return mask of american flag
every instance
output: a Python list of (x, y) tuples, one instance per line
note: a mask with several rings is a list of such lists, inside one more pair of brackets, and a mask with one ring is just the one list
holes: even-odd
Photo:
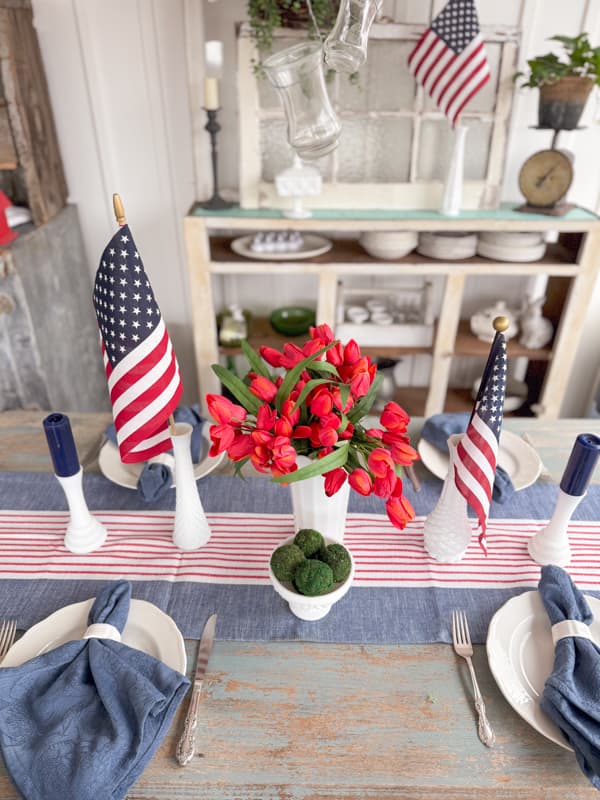
[(455, 466), (455, 484), (477, 516), (480, 527), (479, 543), (485, 552), (486, 528), (495, 475), (499, 438), (502, 425), (507, 366), (506, 349), (506, 341), (503, 333), (497, 332), (494, 339), (482, 378), (474, 408), (468, 427), (457, 448), (457, 460)]
[(490, 71), (481, 34), (474, 0), (450, 0), (422, 36), (408, 58), (409, 70), (433, 99), (438, 107), (449, 119), (454, 126), (463, 108), (490, 78)]
[(127, 464), (144, 461), (172, 448), (167, 418), (175, 411), (183, 390), (179, 369), (174, 351), (151, 287), (128, 226), (124, 225), (114, 235), (104, 250), (96, 275), (93, 296), (94, 305), (102, 338), (102, 349), (121, 460)]

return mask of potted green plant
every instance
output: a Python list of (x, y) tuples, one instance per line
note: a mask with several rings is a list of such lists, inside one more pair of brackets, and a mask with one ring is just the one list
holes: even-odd
[(600, 47), (592, 47), (587, 33), (582, 33), (575, 37), (557, 35), (550, 38), (563, 46), (564, 52), (559, 55), (550, 53), (528, 60), (529, 73), (517, 72), (515, 78), (526, 77), (521, 87), (540, 88), (539, 110), (539, 127), (557, 130), (571, 130), (577, 127), (588, 97), (594, 85), (600, 85)]

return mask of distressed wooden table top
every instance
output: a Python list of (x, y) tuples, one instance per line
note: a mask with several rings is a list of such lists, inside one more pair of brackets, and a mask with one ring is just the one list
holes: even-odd
[[(490, 750), (479, 743), (467, 666), (448, 645), (332, 645), (293, 642), (247, 643), (217, 641), (209, 665), (199, 724), (199, 752), (188, 767), (178, 767), (173, 755), (183, 720), (183, 707), (160, 749), (128, 796), (141, 800), (303, 800), (377, 798), (424, 800), (508, 799), (575, 800), (598, 797), (576, 766), (574, 756), (539, 735), (514, 712), (494, 683), (483, 646), (475, 647), (474, 663), (498, 743)], [(0, 417), (0, 470), (51, 469), (41, 426), (42, 412), (1, 412)], [(559, 480), (576, 435), (581, 432), (600, 433), (599, 420), (562, 420), (554, 423), (508, 418), (505, 427), (520, 435), (527, 434), (554, 480)], [(90, 458), (90, 469), (109, 415), (71, 415), (71, 421), (82, 462)], [(0, 767), (0, 800), (15, 800), (18, 796)], [(187, 642), (189, 665), (195, 656), (198, 642)], [(412, 430), (416, 435), (422, 421), (415, 419)]]

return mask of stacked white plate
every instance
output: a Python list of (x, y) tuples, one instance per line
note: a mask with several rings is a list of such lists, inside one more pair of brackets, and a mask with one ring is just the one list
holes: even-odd
[(477, 253), (482, 256), (499, 261), (516, 262), (524, 262), (540, 260), (544, 255), (546, 248), (543, 233), (531, 232), (502, 232), (490, 231), (480, 233), (477, 248)]
[(428, 257), (443, 260), (461, 260), (475, 256), (477, 248), (477, 234), (462, 232), (446, 232), (442, 233), (424, 232), (419, 235), (418, 253)]

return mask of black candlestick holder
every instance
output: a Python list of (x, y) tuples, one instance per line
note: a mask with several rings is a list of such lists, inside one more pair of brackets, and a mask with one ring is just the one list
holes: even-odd
[(223, 199), (220, 195), (218, 189), (218, 161), (217, 138), (218, 132), (222, 129), (217, 120), (217, 114), (219, 109), (205, 109), (208, 119), (204, 129), (209, 133), (211, 140), (211, 156), (213, 179), (213, 193), (210, 199), (198, 204), (203, 208), (215, 210), (222, 210), (231, 208), (234, 204)]

